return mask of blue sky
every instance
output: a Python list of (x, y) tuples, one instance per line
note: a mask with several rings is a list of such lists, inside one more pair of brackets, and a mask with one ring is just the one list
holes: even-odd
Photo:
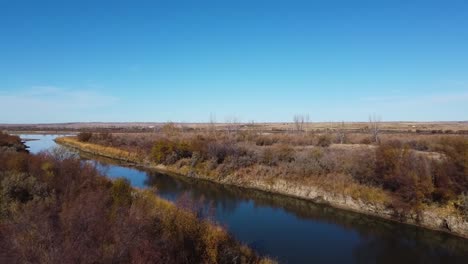
[(335, 1), (278, 1), (272, 0), (200, 1), (20, 1), (0, 0), (0, 123), (29, 123), (89, 121), (156, 121), (207, 122), (212, 113), (220, 123), (233, 116), (242, 121), (291, 121), (294, 114), (308, 113), (312, 121), (363, 121), (371, 114), (380, 115), (383, 120), (468, 120), (468, 1), (457, 0), (423, 1)]

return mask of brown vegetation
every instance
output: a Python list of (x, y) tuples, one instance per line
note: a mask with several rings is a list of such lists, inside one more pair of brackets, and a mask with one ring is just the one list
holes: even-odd
[(15, 136), (4, 133), (0, 130), (0, 151), (11, 151), (15, 152), (18, 151), (22, 152), (26, 152), (26, 148), (23, 144), (21, 140), (18, 136)]
[(461, 202), (462, 194), (468, 192), (468, 137), (461, 135), (441, 136), (437, 135), (377, 134), (380, 144), (370, 145), (375, 139), (375, 132), (370, 140), (368, 135), (346, 133), (347, 144), (331, 145), (343, 142), (342, 137), (334, 137), (332, 133), (297, 132), (287, 133), (263, 134), (246, 131), (230, 132), (217, 131), (199, 132), (184, 132), (171, 125), (170, 132), (131, 134), (113, 134), (104, 140), (100, 134), (93, 134), (89, 142), (119, 149), (138, 154), (140, 160), (174, 167), (191, 174), (206, 175), (215, 179), (234, 175), (247, 181), (254, 181), (270, 179), (284, 179), (291, 183), (299, 183), (317, 186), (330, 190), (334, 193), (345, 193), (362, 200), (372, 203), (378, 200), (400, 212), (417, 211), (426, 205), (437, 204), (441, 205), (454, 204), (463, 213)]
[[(56, 157), (50, 154), (30, 155), (26, 153), (6, 151), (0, 151), (0, 262), (5, 263), (266, 263), (270, 260), (260, 258), (248, 248), (239, 244), (221, 228), (213, 224), (211, 220), (199, 214), (197, 208), (184, 201), (184, 209), (159, 198), (148, 190), (135, 190), (123, 179), (111, 181), (101, 176), (95, 168), (76, 159)], [(0, 144), (9, 144), (12, 138), (1, 135)]]

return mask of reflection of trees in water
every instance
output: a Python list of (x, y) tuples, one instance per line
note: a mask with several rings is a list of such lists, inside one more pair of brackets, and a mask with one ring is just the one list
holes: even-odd
[[(431, 259), (450, 259), (465, 258), (465, 263), (468, 263), (468, 245), (467, 240), (447, 234), (433, 231), (413, 226), (398, 223), (378, 218), (334, 208), (329, 206), (316, 204), (309, 201), (276, 195), (258, 191), (253, 192), (255, 196), (254, 200), (259, 205), (279, 207), (288, 212), (293, 214), (302, 219), (334, 224), (347, 230), (357, 232), (360, 237), (360, 243), (356, 250), (357, 255), (364, 259), (365, 252), (380, 249), (375, 253), (380, 255), (391, 254), (394, 261), (413, 257), (417, 259), (421, 262), (429, 254), (436, 257)], [(366, 260), (373, 260), (377, 260), (371, 256)]]
[[(166, 196), (177, 197), (184, 193), (188, 193), (195, 201), (203, 197), (206, 204), (210, 203), (218, 210), (222, 209), (224, 213), (233, 213), (241, 202), (253, 201), (255, 207), (265, 207), (278, 208), (299, 218), (305, 220), (333, 224), (347, 230), (356, 232), (360, 237), (359, 244), (354, 250), (354, 257), (357, 262), (364, 262), (401, 263), (404, 259), (415, 263), (427, 263), (438, 262), (455, 263), (462, 261), (467, 264), (468, 252), (468, 244), (466, 240), (446, 234), (427, 230), (407, 225), (400, 224), (378, 218), (333, 208), (328, 206), (316, 204), (312, 202), (270, 193), (231, 186), (227, 186), (203, 180), (190, 178), (181, 175), (161, 173), (155, 170), (138, 168), (147, 175), (145, 186), (156, 186), (159, 194)], [(103, 164), (111, 164), (124, 165), (108, 159), (98, 159)]]
[(187, 192), (194, 201), (203, 198), (206, 204), (210, 204), (219, 211), (220, 208), (224, 212), (234, 212), (239, 202), (243, 200), (242, 197), (238, 197), (233, 193), (227, 190), (224, 185), (216, 184), (202, 180), (190, 179), (184, 176), (166, 174), (155, 171), (147, 170), (147, 178), (145, 181), (145, 185), (150, 186), (156, 186), (159, 194), (164, 195), (171, 195), (176, 194), (176, 196)]
[(159, 193), (178, 193), (189, 192), (195, 200), (203, 197), (218, 207), (233, 213), (240, 201), (254, 201), (254, 206), (278, 208), (294, 215), (300, 219), (337, 225), (347, 230), (357, 232), (360, 237), (360, 244), (355, 250), (355, 258), (360, 262), (374, 262), (381, 259), (385, 262), (394, 263), (403, 259), (413, 259), (417, 262), (423, 262), (427, 259), (432, 260), (438, 259), (455, 261), (459, 258), (468, 257), (468, 246), (465, 240), (451, 235), (393, 222), (378, 218), (338, 209), (329, 206), (316, 204), (309, 201), (232, 186), (227, 186), (197, 179), (193, 179), (178, 175), (169, 175), (153, 171), (148, 173), (147, 185), (157, 185)]
[(458, 252), (454, 251), (454, 248), (440, 248), (440, 243), (436, 248), (434, 243), (421, 243), (420, 240), (409, 240), (405, 239), (405, 236), (401, 237), (398, 234), (388, 235), (384, 237), (369, 237), (361, 240), (359, 245), (354, 250), (354, 258), (357, 263), (387, 263), (391, 264), (398, 263), (468, 263), (468, 257), (465, 249)]

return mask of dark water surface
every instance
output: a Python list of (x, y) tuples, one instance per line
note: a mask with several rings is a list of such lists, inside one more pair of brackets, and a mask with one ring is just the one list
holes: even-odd
[[(176, 175), (170, 175), (147, 169), (126, 166), (107, 159), (92, 157), (82, 154), (82, 158), (96, 164), (99, 169), (111, 178), (122, 177), (127, 178), (133, 186), (141, 187), (156, 186), (158, 196), (174, 201), (184, 194), (196, 199), (203, 197), (205, 203), (213, 205), (215, 219), (224, 226), (238, 239), (254, 248), (259, 252), (277, 259), (282, 263), (468, 263), (468, 240), (455, 237), (444, 233), (436, 232), (336, 209), (306, 201), (258, 191), (226, 186)], [(50, 149), (56, 146), (54, 141), (55, 135), (21, 135), (22, 139), (33, 138), (40, 140), (26, 142), (32, 153)]]

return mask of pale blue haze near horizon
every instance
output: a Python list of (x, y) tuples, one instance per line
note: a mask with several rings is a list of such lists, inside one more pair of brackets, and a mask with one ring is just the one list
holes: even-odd
[(234, 117), (241, 121), (272, 122), (291, 121), (294, 114), (309, 114), (312, 121), (365, 121), (370, 114), (376, 114), (389, 121), (435, 121), (468, 120), (468, 1), (457, 0), (357, 1), (244, 1), (32, 1), (14, 1), (0, 0), (0, 123), (40, 123), (97, 121), (112, 122), (152, 121), (207, 122), (212, 113), (220, 123)]

